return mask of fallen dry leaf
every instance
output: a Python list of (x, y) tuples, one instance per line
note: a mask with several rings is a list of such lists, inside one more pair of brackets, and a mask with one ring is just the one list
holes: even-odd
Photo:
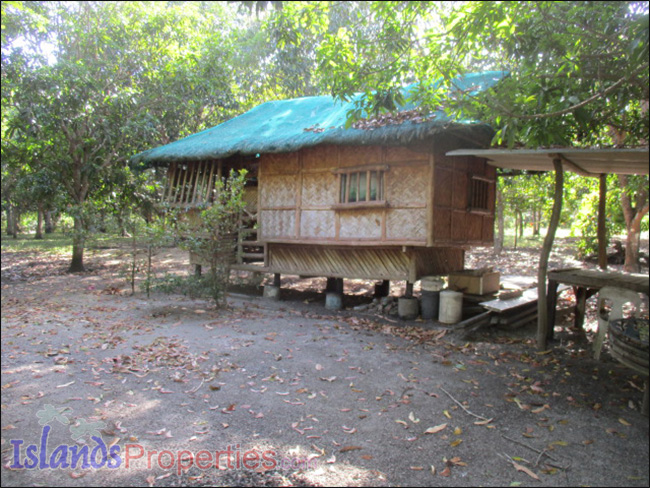
[(512, 461), (513, 467), (518, 471), (524, 472), (526, 474), (534, 479), (539, 481), (539, 477), (533, 472), (529, 469), (519, 464), (514, 461)]
[(359, 450), (364, 449), (360, 446), (345, 446), (340, 449), (341, 454), (342, 453), (357, 450)]
[(444, 430), (447, 426), (446, 422), (445, 424), (441, 424), (437, 426), (427, 429), (424, 433), (427, 434), (434, 434)]

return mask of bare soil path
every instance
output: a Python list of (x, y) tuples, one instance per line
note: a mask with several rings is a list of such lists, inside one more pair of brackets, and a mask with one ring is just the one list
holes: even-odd
[[(590, 335), (564, 329), (544, 354), (535, 353), (533, 329), (485, 331), (468, 343), (450, 328), (431, 322), (400, 322), (352, 311), (328, 312), (310, 282), (287, 280), (287, 300), (277, 303), (234, 289), (226, 312), (212, 309), (208, 302), (174, 295), (130, 296), (119, 272), (121, 257), (110, 249), (91, 258), (89, 273), (66, 275), (67, 259), (24, 252), (2, 253), (2, 486), (235, 486), (318, 486), (341, 485), (364, 486), (648, 486), (648, 420), (638, 412), (643, 380), (611, 359), (606, 352), (600, 363), (590, 358)], [(360, 282), (350, 282), (347, 290), (361, 301), (372, 291)], [(523, 251), (515, 259), (502, 256), (499, 262), (523, 267), (532, 256)], [(168, 253), (159, 261), (180, 270), (182, 253)], [(470, 265), (491, 265), (489, 251), (476, 251)], [(84, 470), (84, 445), (91, 459)], [(81, 457), (73, 468), (73, 451)]]

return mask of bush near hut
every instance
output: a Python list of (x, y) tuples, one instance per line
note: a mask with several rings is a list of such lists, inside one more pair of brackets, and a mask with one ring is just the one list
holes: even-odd
[(218, 308), (225, 306), (226, 302), (225, 292), (229, 277), (229, 270), (236, 257), (236, 249), (237, 237), (241, 224), (241, 215), (245, 207), (245, 202), (243, 198), (246, 175), (246, 169), (238, 172), (232, 170), (228, 177), (216, 182), (214, 193), (214, 199), (209, 206), (197, 214), (197, 218), (189, 219), (181, 219), (179, 213), (175, 214), (176, 225), (174, 231), (179, 239), (180, 247), (193, 253), (203, 262), (209, 264), (209, 276), (198, 278), (208, 289), (209, 294)]

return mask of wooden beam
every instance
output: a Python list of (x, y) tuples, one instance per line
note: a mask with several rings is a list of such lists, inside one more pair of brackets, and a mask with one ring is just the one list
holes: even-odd
[(564, 175), (561, 157), (557, 157), (553, 159), (555, 171), (555, 185), (553, 209), (549, 226), (544, 242), (540, 258), (538, 269), (538, 316), (537, 347), (539, 351), (544, 351), (547, 346), (547, 338), (552, 332), (549, 328), (548, 317), (546, 289), (548, 262), (553, 245), (561, 214), (563, 198)]
[(553, 155), (560, 158), (564, 162), (568, 168), (569, 168), (574, 172), (582, 176), (593, 177), (598, 176), (597, 174), (589, 172), (568, 158), (561, 154)]
[(598, 260), (600, 269), (606, 270), (608, 265), (607, 258), (607, 248), (606, 225), (606, 203), (607, 181), (607, 175), (602, 173), (599, 177), (600, 181), (599, 203), (598, 212), (598, 228), (597, 232), (598, 242)]

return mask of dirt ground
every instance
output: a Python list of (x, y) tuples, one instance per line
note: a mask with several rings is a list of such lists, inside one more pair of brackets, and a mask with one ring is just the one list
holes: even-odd
[[(576, 331), (561, 323), (548, 351), (536, 353), (534, 326), (512, 331), (485, 329), (468, 341), (452, 328), (430, 321), (405, 322), (351, 310), (332, 313), (324, 308), (323, 281), (286, 277), (283, 302), (266, 301), (255, 286), (232, 287), (228, 311), (213, 310), (207, 301), (160, 293), (131, 295), (120, 273), (123, 263), (118, 251), (110, 249), (88, 254), (89, 272), (66, 275), (67, 259), (26, 252), (2, 252), (2, 486), (242, 486), (648, 486), (648, 420), (639, 413), (644, 379), (615, 362), (605, 350), (601, 362), (590, 358), (594, 305), (590, 302), (586, 331)], [(535, 275), (536, 251), (521, 249), (495, 258), (490, 249), (478, 249), (468, 256), (468, 267), (494, 265), (504, 274)], [(352, 281), (346, 283), (347, 306), (368, 302), (373, 291), (368, 282)], [(168, 251), (158, 256), (159, 267), (181, 269), (187, 266), (181, 253)], [(551, 258), (551, 267), (577, 264), (561, 248)]]

